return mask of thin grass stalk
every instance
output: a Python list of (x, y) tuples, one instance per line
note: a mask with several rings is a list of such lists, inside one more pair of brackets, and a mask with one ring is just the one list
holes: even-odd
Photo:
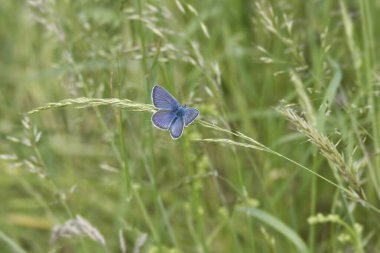
[[(379, 113), (378, 104), (378, 97), (375, 96), (376, 92), (376, 87), (372, 77), (374, 68), (373, 63), (373, 56), (375, 55), (374, 48), (373, 25), (371, 19), (371, 11), (369, 5), (369, 1), (365, 0), (359, 0), (359, 6), (361, 19), (362, 37), (364, 48), (364, 54), (362, 58), (364, 62), (363, 66), (364, 78), (364, 87), (367, 87), (368, 97), (368, 103), (370, 107), (370, 111), (372, 126), (372, 130), (374, 138), (374, 146), (377, 147), (380, 145), (380, 131), (378, 125), (379, 120), (378, 111)], [(376, 155), (375, 160), (375, 167), (379, 169), (380, 163), (380, 157)], [(380, 170), (375, 170), (377, 174), (377, 181), (380, 182)]]
[[(76, 98), (72, 99), (67, 99), (57, 102), (53, 103), (49, 103), (44, 106), (38, 107), (26, 113), (30, 115), (46, 110), (56, 108), (69, 107), (73, 107), (78, 109), (91, 107), (104, 106), (110, 106), (118, 108), (127, 109), (133, 111), (150, 112), (154, 112), (157, 110), (151, 105), (147, 104), (143, 104), (137, 103), (127, 99), (114, 99), (116, 98), (109, 99), (87, 98)], [(228, 144), (235, 146), (245, 147), (274, 154), (283, 158), (307, 170), (313, 174), (319, 177), (340, 189), (344, 191), (349, 192), (347, 189), (341, 187), (329, 180), (300, 164), (272, 150), (264, 145), (249, 137), (239, 132), (235, 131), (228, 130), (220, 127), (216, 125), (203, 120), (196, 120), (197, 123), (204, 127), (228, 134), (242, 139), (247, 141), (250, 143), (243, 143), (228, 139), (203, 139), (198, 141), (212, 142)]]
[[(58, 193), (59, 193), (59, 188), (52, 179), (48, 176), (47, 179), (50, 184), (53, 188), (55, 192), (58, 196), (58, 200), (59, 202), (63, 207), (65, 211), (70, 218), (74, 218), (74, 215), (70, 208), (67, 204), (65, 199), (61, 198)], [(35, 154), (42, 168), (46, 173), (48, 172), (48, 168), (40, 152), (38, 147), (34, 141), (32, 143), (32, 147)], [(87, 253), (89, 252), (85, 240), (82, 238), (80, 238), (80, 243), (84, 251)]]
[(122, 194), (125, 195), (123, 200), (129, 202), (132, 196), (131, 190), (131, 181), (132, 183), (130, 168), (128, 164), (127, 149), (126, 143), (125, 140), (125, 126), (122, 112), (123, 111), (119, 110), (118, 115), (119, 135), (121, 150), (123, 175), (124, 181), (123, 179), (124, 190)]
[[(292, 163), (327, 182), (340, 190), (353, 200), (360, 202), (374, 211), (380, 214), (380, 210), (371, 204), (363, 198), (363, 193), (357, 180), (349, 171), (345, 171), (345, 166), (343, 157), (336, 150), (335, 146), (328, 141), (325, 137), (308, 129), (310, 127), (301, 119), (292, 112), (287, 116), (295, 117), (300, 126), (305, 130), (308, 137), (317, 137), (310, 140), (313, 141), (320, 141), (315, 145), (319, 145), (321, 149), (334, 165), (337, 166), (337, 170), (347, 177), (348, 182), (352, 183), (352, 187), (355, 191), (356, 195), (350, 190), (337, 184), (297, 162), (269, 148), (255, 140), (239, 132), (225, 129), (216, 125), (200, 119), (196, 120), (196, 123), (204, 127), (228, 134), (239, 138), (248, 141), (248, 143), (240, 142), (229, 139), (211, 139), (213, 138), (200, 139), (194, 140), (197, 141), (210, 142), (226, 144), (248, 148), (261, 151), (264, 151), (282, 158)], [(26, 114), (34, 114), (49, 109), (67, 107), (84, 108), (102, 106), (106, 105), (114, 107), (127, 109), (132, 111), (149, 112), (155, 112), (156, 110), (152, 105), (137, 103), (127, 99), (106, 99), (78, 98), (76, 99), (68, 99), (42, 106), (28, 112)], [(331, 157), (330, 151), (333, 151), (333, 156)]]
[(295, 111), (289, 107), (283, 107), (278, 110), (289, 120), (289, 122), (296, 127), (298, 131), (304, 134), (309, 140), (313, 144), (318, 148), (323, 156), (329, 161), (331, 166), (333, 166), (358, 194), (361, 195), (362, 191), (358, 176), (353, 169), (350, 164), (347, 164), (342, 154), (338, 151), (336, 147), (327, 137), (320, 133), (310, 124), (305, 120), (295, 113)]

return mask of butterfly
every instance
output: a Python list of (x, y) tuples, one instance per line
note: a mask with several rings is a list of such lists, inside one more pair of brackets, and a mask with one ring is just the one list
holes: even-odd
[(153, 105), (159, 110), (153, 114), (151, 119), (154, 126), (160, 129), (165, 130), (169, 130), (172, 138), (176, 139), (180, 138), (183, 132), (185, 126), (189, 126), (196, 118), (199, 114), (199, 111), (197, 109), (184, 105), (180, 105), (178, 101), (167, 91), (162, 87), (156, 84), (152, 89), (151, 97)]

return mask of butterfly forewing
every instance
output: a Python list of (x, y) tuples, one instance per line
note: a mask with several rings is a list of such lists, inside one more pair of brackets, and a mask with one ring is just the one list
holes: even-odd
[(168, 130), (172, 122), (175, 118), (176, 117), (176, 113), (173, 111), (156, 111), (152, 116), (152, 122), (154, 125), (155, 126), (161, 129)]
[(184, 118), (182, 116), (175, 118), (175, 119), (172, 123), (170, 127), (170, 134), (173, 139), (177, 139), (182, 135), (184, 127)]
[(171, 110), (171, 111), (175, 110), (179, 107), (179, 103), (178, 102), (170, 93), (160, 86), (157, 85), (153, 87), (152, 92), (152, 102), (156, 108), (164, 110)]
[(187, 126), (191, 124), (196, 118), (199, 114), (199, 111), (197, 109), (189, 107), (187, 107), (186, 109), (185, 107), (184, 120), (185, 126)]

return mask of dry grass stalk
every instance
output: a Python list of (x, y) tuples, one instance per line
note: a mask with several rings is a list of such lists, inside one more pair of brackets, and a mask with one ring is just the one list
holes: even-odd
[(66, 99), (58, 102), (50, 103), (43, 106), (37, 108), (31, 111), (27, 112), (27, 114), (34, 114), (41, 111), (56, 108), (72, 106), (78, 108), (95, 107), (99, 106), (106, 105), (119, 108), (125, 108), (134, 111), (145, 111), (154, 112), (155, 110), (153, 106), (148, 104), (142, 104), (126, 99), (115, 99), (87, 98), (83, 97), (81, 98)]
[(317, 131), (312, 125), (299, 115), (289, 106), (285, 106), (279, 108), (280, 113), (285, 116), (292, 125), (295, 126), (298, 131), (306, 136), (311, 143), (316, 146), (321, 153), (328, 161), (331, 167), (337, 170), (337, 171), (343, 178), (345, 182), (349, 185), (352, 190), (354, 190), (354, 194), (364, 200), (364, 193), (362, 190), (359, 175), (357, 171), (353, 167), (344, 157), (343, 154), (338, 151), (336, 145), (329, 140), (328, 137)]
[(71, 219), (67, 221), (63, 224), (54, 226), (51, 235), (50, 243), (53, 244), (57, 242), (60, 238), (64, 237), (68, 238), (75, 237), (87, 237), (94, 241), (95, 241), (104, 246), (107, 244), (102, 234), (98, 230), (98, 229), (93, 226), (85, 219), (78, 215), (74, 218), (76, 219)]

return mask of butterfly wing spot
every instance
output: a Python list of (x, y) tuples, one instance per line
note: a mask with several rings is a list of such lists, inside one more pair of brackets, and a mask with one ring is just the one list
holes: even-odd
[(152, 116), (152, 124), (158, 128), (165, 130), (169, 129), (172, 123), (176, 116), (175, 112), (171, 111), (156, 111)]
[(171, 110), (171, 111), (175, 110), (179, 107), (179, 103), (178, 102), (170, 93), (160, 86), (157, 85), (153, 87), (152, 92), (152, 102), (155, 107), (159, 109), (166, 110)]

